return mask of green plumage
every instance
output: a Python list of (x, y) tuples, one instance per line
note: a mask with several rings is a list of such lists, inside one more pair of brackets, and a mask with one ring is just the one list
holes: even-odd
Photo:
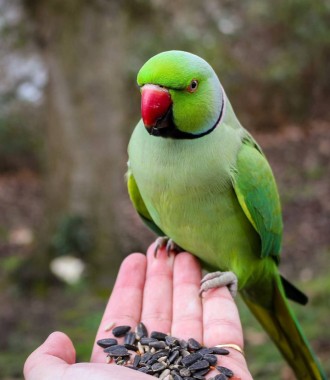
[[(238, 154), (237, 161), (237, 168), (233, 176), (233, 185), (238, 200), (247, 217), (261, 238), (261, 259), (271, 255), (278, 262), (281, 247), (282, 231), (283, 227), (282, 224), (281, 209), (278, 195), (273, 175), (268, 163), (261, 151), (251, 137), (243, 141), (242, 147)], [(250, 173), (245, 176), (244, 173)]]
[[(150, 135), (141, 120), (132, 134), (129, 147), (128, 191), (134, 207), (149, 227), (159, 234), (168, 236), (184, 249), (199, 257), (205, 267), (210, 270), (232, 271), (237, 275), (239, 288), (246, 303), (265, 328), (295, 371), (298, 379), (326, 379), (324, 374), (301, 332), (285, 299), (284, 291), (277, 269), (281, 247), (282, 233), (282, 220), (280, 203), (276, 184), (270, 167), (260, 148), (251, 136), (239, 123), (214, 71), (205, 61), (188, 53), (174, 51), (162, 53), (148, 61), (138, 75), (138, 85), (153, 84), (167, 87), (173, 101), (173, 125), (180, 131), (193, 133), (193, 138), (185, 139), (167, 138)], [(191, 79), (198, 79), (199, 89), (193, 94), (185, 91)], [(295, 292), (293, 287), (288, 286), (293, 297)], [(201, 138), (197, 135), (213, 130)], [(197, 121), (192, 115), (198, 115)]]

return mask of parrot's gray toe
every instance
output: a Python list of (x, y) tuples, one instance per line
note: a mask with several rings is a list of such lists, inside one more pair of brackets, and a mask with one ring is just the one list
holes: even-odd
[(184, 250), (173, 241), (173, 240), (166, 236), (161, 236), (163, 237), (158, 237), (156, 240), (156, 244), (154, 252), (154, 256), (157, 257), (158, 250), (164, 247), (166, 247), (166, 251), (168, 256), (169, 256), (171, 251), (172, 252), (178, 253), (183, 251)]
[(209, 290), (214, 288), (218, 288), (223, 286), (227, 286), (233, 298), (237, 295), (238, 283), (237, 277), (232, 271), (222, 272), (218, 271), (218, 272), (209, 273), (205, 275), (201, 282), (200, 295)]

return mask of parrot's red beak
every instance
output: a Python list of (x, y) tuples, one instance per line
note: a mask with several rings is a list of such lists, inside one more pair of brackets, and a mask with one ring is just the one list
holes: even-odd
[(141, 111), (143, 122), (145, 126), (149, 133), (155, 128), (160, 127), (160, 123), (166, 116), (172, 104), (171, 96), (168, 90), (162, 87), (155, 85), (147, 84), (142, 87), (141, 92), (142, 96), (141, 105)]

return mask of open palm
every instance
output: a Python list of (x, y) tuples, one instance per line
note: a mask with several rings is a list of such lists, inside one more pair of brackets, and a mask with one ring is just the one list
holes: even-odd
[[(237, 308), (227, 288), (214, 289), (206, 292), (201, 299), (199, 293), (201, 270), (198, 261), (189, 253), (171, 254), (169, 258), (164, 250), (158, 252), (157, 258), (153, 258), (154, 244), (148, 248), (147, 256), (136, 253), (129, 256), (123, 261), (112, 293), (96, 336), (96, 340), (107, 337), (111, 337), (111, 332), (105, 332), (105, 328), (110, 324), (135, 326), (141, 321), (145, 324), (149, 332), (156, 330), (171, 334), (179, 338), (188, 339), (192, 337), (206, 346), (231, 343), (243, 347), (243, 336)], [(102, 348), (94, 344), (92, 355), (90, 363), (75, 363), (75, 351), (71, 341), (65, 334), (57, 332), (50, 335), (46, 342), (30, 355), (25, 364), (24, 372), (26, 380), (45, 379), (88, 379), (127, 380), (132, 379), (132, 370), (121, 366), (105, 364), (105, 355)], [(230, 349), (230, 356), (221, 356), (220, 365), (230, 368), (237, 377), (245, 380), (252, 379), (242, 354)], [(134, 371), (134, 379), (152, 379), (147, 375)], [(208, 377), (216, 375), (210, 371)]]

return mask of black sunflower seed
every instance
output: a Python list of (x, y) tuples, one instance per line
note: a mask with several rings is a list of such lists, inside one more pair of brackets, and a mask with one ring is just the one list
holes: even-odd
[(210, 365), (208, 361), (203, 359), (201, 360), (199, 360), (188, 367), (190, 371), (197, 371), (202, 369), (209, 368)]
[(198, 341), (193, 338), (190, 338), (188, 341), (188, 348), (192, 350), (197, 350), (202, 348), (202, 346)]
[(169, 364), (171, 364), (178, 358), (180, 354), (179, 351), (175, 350), (177, 351), (172, 351), (169, 356), (168, 358)]
[(157, 362), (153, 364), (151, 368), (153, 372), (158, 372), (162, 371), (166, 368), (166, 364), (163, 362)]
[(197, 376), (195, 372), (193, 378), (197, 380), (205, 380), (205, 376), (203, 375), (201, 375), (197, 374)]
[(109, 338), (105, 339), (101, 339), (96, 342), (100, 347), (105, 348), (115, 345), (119, 344), (118, 343), (117, 339), (112, 338)]
[(129, 344), (125, 343), (124, 346), (129, 350), (137, 352), (138, 351), (138, 347), (132, 344)]
[(176, 345), (178, 346), (171, 346), (171, 351), (174, 351), (172, 352), (176, 351), (180, 351), (181, 349), (180, 345)]
[(133, 362), (133, 367), (138, 367), (139, 363), (140, 363), (141, 357), (140, 355), (135, 355)]
[(165, 341), (165, 339), (167, 335), (167, 334), (161, 332), (155, 331), (153, 331), (150, 335), (151, 338), (155, 338), (156, 339)]
[(180, 345), (182, 349), (187, 349), (188, 345), (188, 342), (183, 339), (181, 340), (180, 341)]
[(138, 371), (143, 373), (147, 373), (151, 372), (149, 368), (147, 367), (141, 367), (137, 369)]
[(212, 347), (211, 350), (212, 348), (212, 352), (213, 354), (222, 355), (228, 355), (229, 353), (230, 352), (226, 349), (221, 347)]
[(208, 354), (214, 353), (213, 352), (212, 348), (208, 348), (204, 347), (195, 352), (201, 353), (199, 354), (203, 355)]
[(158, 351), (152, 355), (152, 358), (157, 360), (161, 357), (170, 355), (169, 354), (169, 350), (167, 349), (162, 350)]
[(148, 345), (152, 342), (158, 342), (158, 339), (147, 337), (143, 337), (140, 339), (140, 343), (143, 345)]
[(197, 352), (186, 356), (182, 359), (182, 364), (186, 367), (188, 367), (197, 361), (202, 359), (203, 356), (199, 353)]
[(149, 345), (150, 347), (154, 347), (156, 349), (165, 349), (166, 345), (167, 344), (163, 341), (158, 341), (154, 342), (150, 342)]
[(183, 379), (179, 374), (175, 373), (173, 374), (171, 373), (173, 377), (173, 380), (183, 380)]
[(194, 372), (194, 377), (197, 376), (203, 376), (207, 374), (209, 372), (210, 368), (207, 368)]
[(213, 354), (205, 354), (204, 356), (203, 354), (203, 359), (207, 360), (208, 361), (210, 365), (214, 366), (217, 362), (217, 357)]
[(128, 351), (124, 346), (120, 346), (122, 347), (118, 347), (113, 350), (109, 351), (108, 354), (113, 357), (125, 356), (129, 356), (131, 355)]
[(221, 373), (217, 375), (214, 377), (214, 380), (227, 380), (227, 376)]
[(120, 337), (125, 336), (125, 335), (131, 328), (130, 326), (124, 325), (123, 326), (119, 326), (115, 327), (112, 331), (112, 334), (116, 337)]
[(165, 341), (168, 346), (175, 346), (179, 345), (179, 340), (176, 338), (172, 336), (169, 336), (169, 335), (165, 337)]
[(149, 360), (150, 360), (153, 355), (151, 352), (148, 352), (144, 353), (141, 357), (140, 361), (141, 363), (145, 363)]
[(221, 366), (217, 366), (216, 369), (220, 372), (226, 376), (230, 378), (234, 375), (233, 371), (229, 369), (226, 367)]
[(147, 361), (146, 365), (150, 367), (157, 362), (159, 361), (155, 358), (151, 358), (151, 359)]
[(136, 335), (137, 339), (141, 339), (142, 337), (146, 337), (148, 336), (148, 332), (145, 325), (141, 322), (136, 326)]
[(130, 331), (131, 332), (127, 332), (124, 339), (124, 343), (126, 344), (130, 344), (130, 345), (134, 344), (134, 343), (136, 339), (136, 334), (134, 332)]
[(111, 346), (110, 346), (104, 349), (103, 351), (106, 353), (108, 353), (113, 352), (113, 351), (118, 349), (122, 349), (127, 351), (126, 347), (123, 345), (117, 345), (119, 344)]

